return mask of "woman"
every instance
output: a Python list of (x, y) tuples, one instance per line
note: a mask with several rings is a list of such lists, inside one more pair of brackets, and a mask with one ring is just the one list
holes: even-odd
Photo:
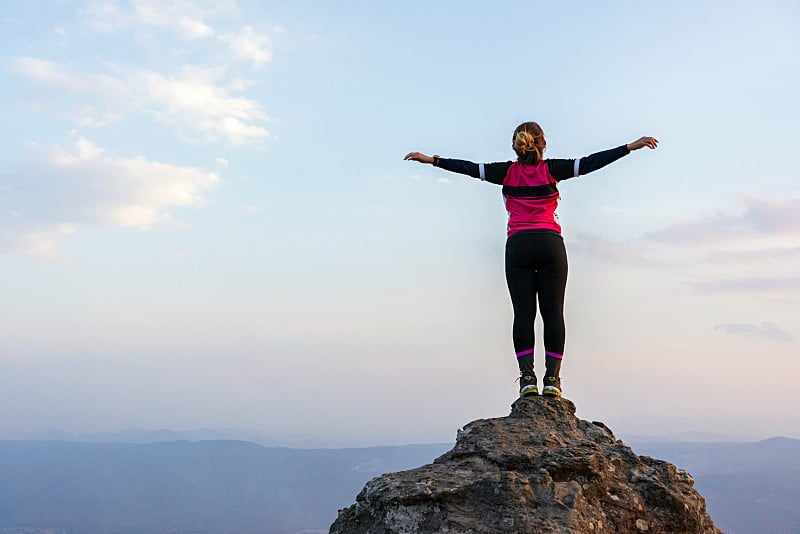
[(642, 137), (634, 142), (578, 159), (543, 159), (546, 142), (541, 128), (536, 122), (526, 122), (516, 127), (512, 139), (512, 146), (517, 156), (517, 162), (480, 163), (430, 156), (417, 152), (408, 153), (404, 159), (424, 163), (500, 185), (509, 217), (505, 258), (506, 277), (514, 311), (513, 342), (520, 371), (520, 397), (539, 394), (534, 368), (534, 322), (538, 300), (544, 326), (545, 368), (543, 395), (561, 397), (560, 368), (564, 352), (565, 334), (563, 307), (567, 277), (567, 258), (556, 211), (560, 197), (557, 186), (559, 181), (596, 171), (635, 150), (645, 147), (656, 149), (658, 142), (654, 137)]

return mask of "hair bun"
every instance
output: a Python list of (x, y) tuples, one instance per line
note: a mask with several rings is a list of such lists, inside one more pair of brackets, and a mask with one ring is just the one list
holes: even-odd
[(514, 141), (514, 149), (519, 152), (525, 153), (539, 150), (536, 146), (536, 136), (526, 131), (518, 131)]
[(544, 134), (540, 126), (534, 122), (526, 122), (517, 127), (512, 138), (512, 146), (518, 157), (521, 163), (530, 164), (535, 164), (542, 160), (542, 156), (546, 146)]

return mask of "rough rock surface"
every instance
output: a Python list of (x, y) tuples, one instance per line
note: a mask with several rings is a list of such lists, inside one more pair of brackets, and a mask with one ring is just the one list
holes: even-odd
[(470, 533), (719, 533), (706, 511), (704, 499), (694, 490), (692, 477), (672, 464), (644, 456), (638, 456), (602, 423), (585, 421), (575, 417), (575, 404), (565, 399), (530, 397), (516, 401), (508, 417), (473, 421), (459, 431), (455, 447), (428, 465), (408, 471), (386, 474), (368, 482), (353, 505), (340, 511), (330, 530), (330, 534)]

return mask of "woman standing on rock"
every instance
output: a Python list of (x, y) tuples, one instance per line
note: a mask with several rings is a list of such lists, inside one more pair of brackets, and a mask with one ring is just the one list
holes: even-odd
[(635, 150), (645, 147), (656, 149), (658, 142), (654, 137), (642, 137), (634, 142), (578, 159), (543, 159), (546, 142), (541, 128), (536, 122), (525, 122), (515, 129), (512, 139), (512, 146), (517, 156), (517, 161), (478, 164), (468, 161), (430, 156), (417, 152), (408, 153), (404, 159), (433, 165), (448, 171), (469, 175), (501, 186), (506, 208), (509, 215), (505, 259), (506, 278), (514, 310), (513, 342), (520, 371), (520, 396), (538, 395), (537, 380), (534, 371), (534, 322), (538, 300), (544, 326), (545, 368), (543, 395), (561, 397), (560, 368), (564, 352), (565, 328), (563, 309), (568, 269), (566, 252), (556, 211), (560, 197), (557, 186), (559, 181), (596, 171)]

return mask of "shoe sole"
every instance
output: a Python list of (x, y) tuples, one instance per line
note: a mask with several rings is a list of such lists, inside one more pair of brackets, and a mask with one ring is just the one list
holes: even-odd
[(543, 391), (542, 394), (544, 396), (558, 397), (562, 397), (562, 392), (559, 390), (550, 386), (546, 386)]
[(537, 396), (539, 395), (538, 388), (535, 386), (529, 386), (520, 391), (520, 397), (533, 396)]

